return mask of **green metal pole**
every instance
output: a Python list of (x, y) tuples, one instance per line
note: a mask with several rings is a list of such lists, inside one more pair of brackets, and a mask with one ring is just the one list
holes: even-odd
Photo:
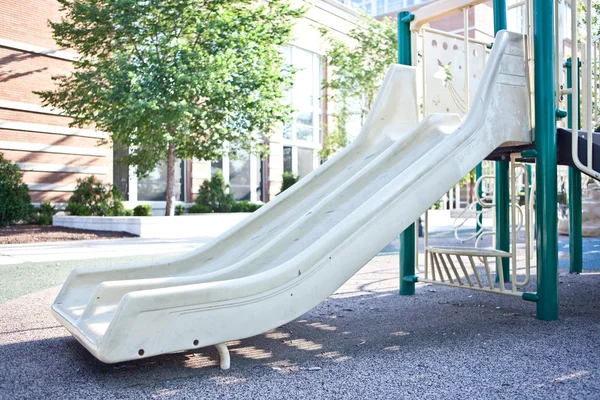
[[(509, 173), (509, 161), (497, 161), (495, 171), (495, 209), (496, 225), (495, 229), (496, 245), (496, 249), (510, 252), (510, 219), (509, 214), (510, 210)], [(506, 0), (494, 0), (493, 4), (494, 16), (494, 25), (495, 35), (500, 30), (507, 29), (507, 13)], [(502, 258), (503, 275), (505, 282), (510, 282), (510, 260), (507, 258)], [(499, 271), (496, 271), (496, 279), (499, 280)]]
[[(399, 239), (400, 249), (399, 253), (400, 275), (400, 295), (414, 295), (415, 291), (415, 284), (414, 280), (404, 278), (414, 277), (416, 260), (415, 247), (416, 235), (415, 225), (414, 223), (401, 233)], [(411, 41), (410, 22), (415, 16), (409, 12), (404, 11), (398, 13), (398, 63), (402, 65), (412, 65), (411, 54)]]
[[(581, 173), (577, 168), (569, 167), (568, 176), (568, 193), (569, 215), (569, 241), (570, 263), (570, 273), (582, 273), (582, 186)], [(579, 88), (579, 60), (575, 66), (572, 65), (572, 59), (568, 58), (565, 64), (567, 72), (567, 88), (571, 88), (571, 83), (573, 68), (577, 76), (577, 83)], [(574, 129), (574, 124), (571, 113), (573, 100), (571, 95), (567, 95), (568, 113), (568, 126), (572, 129), (574, 135), (576, 130), (580, 128), (580, 120), (576, 121), (577, 129)], [(579, 98), (577, 101), (579, 107)]]
[(398, 64), (411, 66), (412, 64), (411, 39), (410, 22), (414, 19), (414, 15), (411, 13), (406, 11), (398, 12)]
[(494, 31), (496, 35), (500, 30), (507, 29), (507, 11), (506, 0), (493, 0), (494, 26)]
[(535, 129), (535, 140), (537, 155), (536, 189), (537, 283), (537, 293), (539, 299), (537, 303), (537, 318), (543, 320), (558, 320), (558, 245), (557, 222), (557, 151), (555, 101), (555, 63), (554, 42), (555, 38), (554, 15), (554, 0), (533, 0), (534, 57)]

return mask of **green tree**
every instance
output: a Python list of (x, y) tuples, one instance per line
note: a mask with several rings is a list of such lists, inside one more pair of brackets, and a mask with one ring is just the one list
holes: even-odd
[(294, 22), (305, 10), (291, 7), (288, 0), (58, 0), (64, 16), (60, 22), (50, 23), (57, 45), (75, 50), (79, 56), (70, 75), (53, 77), (56, 84), (55, 90), (39, 92), (44, 104), (61, 110), (73, 119), (72, 126), (94, 125), (98, 129), (109, 133), (113, 142), (131, 150), (121, 161), (136, 167), (138, 176), (144, 177), (160, 163), (167, 162), (166, 215), (173, 215), (175, 163), (177, 158), (219, 159), (226, 150), (234, 155), (242, 149), (258, 155), (266, 153), (265, 139), (276, 124), (289, 118), (290, 108), (282, 103), (283, 92), (291, 83), (292, 69), (285, 66), (279, 47), (289, 41)]
[(362, 126), (375, 98), (386, 72), (390, 65), (397, 62), (397, 30), (394, 23), (387, 19), (380, 21), (368, 16), (363, 16), (360, 24), (351, 30), (348, 35), (353, 43), (348, 44), (331, 35), (326, 28), (321, 29), (321, 34), (325, 37), (328, 47), (326, 55), (327, 64), (333, 69), (329, 80), (323, 83), (325, 88), (331, 91), (331, 99), (338, 105), (338, 112), (334, 114), (336, 121), (335, 128), (329, 131), (320, 154), (322, 158), (327, 158), (348, 144), (347, 124), (353, 112), (358, 114)]

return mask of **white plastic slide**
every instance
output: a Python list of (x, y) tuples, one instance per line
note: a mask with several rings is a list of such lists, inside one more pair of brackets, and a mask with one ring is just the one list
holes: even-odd
[(286, 323), (307, 312), (329, 296), (493, 150), (502, 144), (531, 142), (530, 105), (524, 40), (522, 35), (502, 31), (497, 37), (478, 91), (466, 120), (461, 124), (459, 116), (448, 114), (430, 115), (417, 125), (416, 71), (413, 67), (391, 66), (361, 134), (354, 143), (308, 176), (208, 245), (182, 257), (145, 264), (79, 269), (72, 272), (52, 306), (53, 315), (100, 361), (112, 363), (212, 345), (219, 349), (222, 369), (229, 367), (229, 357), (224, 343), (262, 333)]

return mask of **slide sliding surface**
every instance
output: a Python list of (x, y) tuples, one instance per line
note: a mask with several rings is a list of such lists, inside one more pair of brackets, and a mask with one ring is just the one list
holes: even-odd
[(315, 306), (338, 288), (493, 150), (506, 142), (525, 143), (531, 140), (529, 101), (524, 40), (522, 36), (502, 31), (497, 37), (478, 91), (465, 122), (450, 114), (433, 114), (416, 125), (415, 69), (392, 65), (359, 138), (345, 150), (244, 221), (205, 247), (183, 257), (165, 262), (131, 267), (80, 269), (71, 274), (52, 307), (54, 314), (84, 346), (103, 362), (116, 362), (182, 350), (240, 339), (261, 333), (295, 319)]
[(375, 106), (369, 115), (360, 136), (342, 152), (263, 207), (242, 222), (207, 245), (180, 257), (148, 263), (110, 267), (83, 268), (74, 271), (68, 279), (56, 300), (54, 308), (59, 309), (62, 315), (73, 321), (79, 318), (100, 284), (102, 288), (119, 286), (126, 292), (137, 289), (129, 281), (137, 280), (139, 288), (162, 284), (175, 277), (195, 276), (220, 270), (253, 255), (291, 224), (307, 210), (326, 196), (331, 190), (347, 181), (393, 143), (406, 137), (417, 123), (418, 114), (416, 98), (416, 68), (394, 65), (388, 72), (375, 102)]

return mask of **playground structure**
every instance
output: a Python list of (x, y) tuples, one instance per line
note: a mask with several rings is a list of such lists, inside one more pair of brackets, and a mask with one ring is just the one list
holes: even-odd
[[(556, 225), (557, 113), (553, 0), (522, 2), (533, 22), (533, 36), (503, 31), (506, 26), (506, 4), (495, 0), (496, 37), (490, 52), (484, 44), (470, 40), (466, 31), (462, 43), (465, 47), (466, 91), (452, 81), (450, 99), (463, 115), (430, 113), (434, 109), (420, 106), (427, 97), (424, 75), (419, 79), (418, 42), (427, 43), (437, 32), (422, 32), (423, 23), (451, 12), (465, 10), (481, 1), (440, 0), (434, 8), (425, 6), (416, 14), (399, 13), (399, 65), (390, 68), (360, 136), (338, 155), (210, 244), (184, 256), (165, 261), (115, 267), (81, 268), (72, 272), (51, 308), (54, 315), (96, 358), (110, 363), (215, 345), (221, 357), (221, 368), (229, 368), (228, 341), (249, 337), (273, 329), (304, 314), (330, 295), (402, 231), (400, 262), (400, 294), (413, 294), (417, 280), (519, 296), (537, 303), (539, 319), (550, 320), (558, 318), (557, 229)], [(487, 156), (497, 161), (495, 179), (496, 249), (428, 248), (424, 273), (420, 278), (415, 274), (416, 258), (414, 221)], [(525, 276), (519, 279), (516, 272), (517, 215), (516, 202), (518, 170), (525, 201), (522, 223), (527, 252)], [(587, 173), (594, 174), (591, 122), (583, 139), (573, 135), (571, 156), (577, 167)], [(531, 277), (530, 256), (534, 251), (531, 212), (535, 198), (537, 293), (518, 291)], [(562, 92), (577, 99), (580, 92), (591, 106), (590, 92), (582, 89)], [(470, 79), (472, 59), (481, 64), (476, 84)], [(536, 170), (531, 180), (526, 162), (535, 161)], [(587, 151), (587, 158), (578, 159), (582, 140)], [(477, 54), (470, 51), (471, 42), (478, 46)], [(533, 122), (531, 104), (535, 105), (535, 126)], [(588, 74), (590, 62), (581, 64)], [(513, 175), (511, 191), (508, 176)], [(535, 64), (530, 51), (533, 44)]]
[[(518, 296), (537, 303), (538, 319), (549, 320), (558, 318), (557, 241), (556, 221), (557, 191), (557, 165), (568, 166), (568, 188), (570, 248), (570, 272), (582, 273), (581, 171), (592, 178), (600, 177), (600, 138), (593, 132), (600, 122), (597, 98), (599, 94), (598, 75), (599, 41), (592, 33), (592, 17), (591, 0), (581, 2), (586, 6), (585, 29), (578, 28), (578, 1), (525, 0), (512, 2), (508, 7), (505, 0), (494, 0), (494, 24), (496, 32), (507, 27), (508, 12), (512, 14), (513, 28), (526, 35), (529, 52), (527, 59), (531, 75), (535, 143), (523, 146), (503, 146), (486, 158), (495, 161), (495, 183), (493, 203), (481, 201), (481, 184), (483, 178), (481, 164), (477, 168), (476, 234), (466, 239), (476, 238), (475, 248), (436, 248), (428, 245), (427, 228), (425, 234), (424, 266), (418, 266), (415, 230), (413, 226), (401, 234), (401, 294), (413, 294), (415, 281), (432, 283)], [(422, 108), (425, 116), (431, 111), (448, 110), (462, 114), (468, 111), (481, 64), (487, 61), (487, 49), (494, 44), (468, 38), (469, 9), (483, 1), (450, 1), (435, 2), (411, 13), (399, 13), (399, 63), (419, 66), (422, 74)], [(456, 12), (462, 12), (464, 17), (464, 31), (462, 36), (428, 28), (427, 23)], [(446, 99), (432, 98), (430, 93), (440, 93), (431, 70), (437, 62), (445, 74)], [(494, 232), (482, 230), (481, 219), (483, 207), (495, 210)], [(537, 267), (537, 293), (520, 291), (529, 281), (532, 267)], [(479, 249), (476, 244), (482, 237), (490, 235), (495, 237), (495, 249)], [(580, 121), (580, 115), (586, 131), (571, 135), (572, 121)], [(525, 258), (517, 261), (518, 235), (522, 236)], [(517, 196), (518, 191), (526, 204), (519, 206)], [(522, 281), (517, 274), (517, 266), (523, 267)], [(487, 277), (487, 285), (481, 284), (480, 275)], [(514, 175), (515, 168), (521, 168), (520, 178)], [(424, 275), (417, 278), (415, 268)], [(477, 258), (481, 265), (476, 267)]]

